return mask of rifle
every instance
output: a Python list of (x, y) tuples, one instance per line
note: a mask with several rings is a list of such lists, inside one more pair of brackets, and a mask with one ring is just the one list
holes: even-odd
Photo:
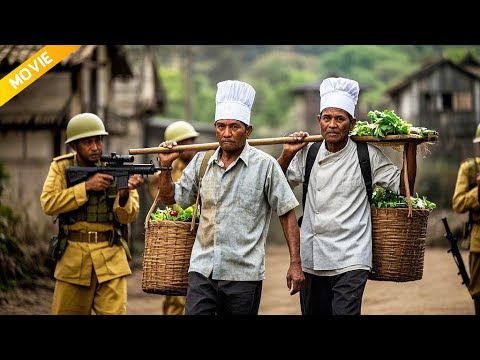
[(468, 288), (470, 281), (469, 277), (467, 272), (461, 255), (458, 246), (458, 241), (453, 235), (449, 227), (446, 216), (442, 220), (444, 224), (446, 231), (445, 238), (450, 242), (451, 246), (448, 252), (451, 252), (454, 259), (459, 270), (458, 275), (461, 275), (462, 279), (462, 284), (465, 284)]
[(106, 162), (106, 166), (94, 166), (90, 167), (84, 166), (69, 166), (66, 168), (67, 180), (67, 188), (87, 180), (92, 175), (98, 172), (111, 175), (117, 178), (117, 185), (119, 189), (123, 189), (128, 188), (128, 182), (129, 176), (134, 174), (147, 175), (152, 175), (158, 171), (165, 170), (172, 170), (172, 167), (155, 167), (152, 161), (147, 164), (123, 164), (135, 161), (133, 155), (117, 155), (114, 151), (109, 155), (100, 156), (100, 161)]

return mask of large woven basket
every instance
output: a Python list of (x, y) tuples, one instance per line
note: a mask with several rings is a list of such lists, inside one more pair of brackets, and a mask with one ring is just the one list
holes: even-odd
[(158, 204), (160, 192), (159, 187), (157, 194), (145, 219), (145, 238), (143, 258), (142, 288), (143, 292), (164, 295), (186, 295), (188, 282), (188, 272), (192, 248), (195, 240), (197, 229), (197, 224), (195, 222), (198, 205), (198, 197), (194, 210), (192, 222), (172, 221), (168, 220), (154, 221), (150, 219), (151, 214)]
[(409, 208), (371, 208), (372, 220), (373, 262), (373, 269), (369, 276), (371, 280), (402, 282), (412, 281), (421, 279), (423, 275), (425, 249), (428, 218), (430, 210), (418, 209), (413, 209), (411, 218), (408, 216), (409, 212)]
[(165, 295), (186, 295), (187, 291), (187, 279), (192, 247), (195, 240), (197, 226), (192, 230), (189, 222), (171, 221), (166, 220), (162, 221), (156, 221), (148, 220), (145, 232), (145, 239), (143, 259), (142, 290), (147, 293), (151, 293)]

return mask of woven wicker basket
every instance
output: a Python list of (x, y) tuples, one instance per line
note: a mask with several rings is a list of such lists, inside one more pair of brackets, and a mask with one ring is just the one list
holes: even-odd
[(373, 269), (369, 276), (371, 280), (403, 282), (419, 280), (423, 277), (424, 258), (428, 218), (430, 210), (418, 209), (413, 209), (411, 218), (408, 216), (409, 208), (372, 208)]
[(149, 220), (145, 232), (145, 241), (143, 259), (142, 289), (144, 292), (165, 295), (186, 295), (188, 271), (192, 247), (195, 240), (196, 232), (196, 227), (191, 231), (189, 222), (171, 221), (166, 220), (162, 221), (153, 221)]
[(158, 204), (160, 191), (159, 189), (145, 220), (145, 238), (143, 258), (142, 290), (147, 293), (182, 296), (187, 294), (188, 272), (192, 248), (195, 240), (198, 224), (194, 222), (197, 213), (198, 201), (195, 205), (192, 222), (172, 221), (167, 220), (159, 221), (154, 221), (150, 220), (151, 214)]

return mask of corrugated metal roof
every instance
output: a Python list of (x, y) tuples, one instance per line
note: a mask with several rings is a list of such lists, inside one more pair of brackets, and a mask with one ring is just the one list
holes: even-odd
[(0, 64), (5, 63), (9, 65), (17, 64), (18, 63), (22, 63), (31, 56), (41, 49), (43, 45), (0, 45)]

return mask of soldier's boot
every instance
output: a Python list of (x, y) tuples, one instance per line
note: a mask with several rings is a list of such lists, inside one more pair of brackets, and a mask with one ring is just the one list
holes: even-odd
[(473, 300), (474, 300), (475, 314), (476, 315), (480, 315), (480, 297), (474, 297)]

